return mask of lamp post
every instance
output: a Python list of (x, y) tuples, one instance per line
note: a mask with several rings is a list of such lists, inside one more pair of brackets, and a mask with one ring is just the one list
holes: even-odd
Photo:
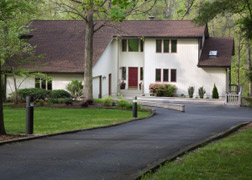
[(34, 118), (34, 110), (33, 97), (27, 96), (26, 99), (26, 134), (33, 134), (33, 126), (34, 122), (33, 124)]
[(137, 118), (137, 96), (135, 96), (133, 100), (133, 117), (136, 118)]

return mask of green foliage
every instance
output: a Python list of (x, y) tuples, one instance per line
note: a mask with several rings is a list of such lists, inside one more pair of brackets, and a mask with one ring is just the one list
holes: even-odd
[(67, 91), (63, 90), (54, 90), (50, 91), (49, 97), (52, 98), (70, 98), (71, 96)]
[(111, 96), (107, 96), (109, 97), (104, 98), (103, 102), (105, 106), (112, 106), (112, 104), (113, 100), (112, 100)]
[(77, 99), (78, 97), (82, 96), (83, 92), (83, 86), (81, 81), (76, 80), (72, 80), (66, 87), (66, 88), (70, 93), (73, 98)]
[(218, 99), (219, 97), (218, 89), (217, 88), (215, 84), (214, 85), (212, 92), (212, 98), (214, 99)]
[(203, 86), (198, 89), (198, 93), (200, 97), (200, 98), (204, 98), (204, 95), (206, 92)]
[(238, 0), (215, 0), (213, 1), (207, 1), (202, 4), (201, 5), (198, 10), (198, 14), (194, 19), (194, 21), (201, 25), (205, 24), (210, 21), (212, 20), (218, 15), (224, 16), (226, 12), (232, 15), (236, 14), (241, 15), (236, 22), (236, 23), (241, 25), (241, 29), (244, 33), (244, 34), (248, 39), (252, 39), (252, 30), (251, 32), (252, 25), (252, 21), (251, 17), (252, 11), (252, 3), (248, 1)]
[(150, 84), (149, 89), (150, 89), (150, 93), (156, 94), (158, 96), (173, 97), (175, 94), (177, 89), (175, 85), (165, 84)]
[(49, 92), (48, 91), (44, 89), (34, 88), (27, 88), (23, 89), (19, 89), (18, 92), (18, 93), (21, 99), (25, 100), (27, 96), (30, 96), (34, 98), (34, 102), (35, 101), (42, 99), (44, 100), (47, 96)]
[(188, 94), (190, 98), (193, 98), (194, 91), (194, 87), (192, 86), (191, 85), (188, 89)]
[(252, 179), (252, 165), (251, 167), (252, 157), (251, 155), (252, 151), (252, 127), (245, 130), (237, 133), (236, 133), (221, 140), (211, 143), (206, 146), (197, 149), (191, 153), (184, 155), (186, 156), (178, 157), (176, 161), (166, 163), (155, 173), (144, 176), (143, 179), (147, 180), (239, 180), (247, 180)]

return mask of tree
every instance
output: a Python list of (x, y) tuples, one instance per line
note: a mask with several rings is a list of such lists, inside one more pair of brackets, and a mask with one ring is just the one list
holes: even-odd
[[(21, 35), (28, 31), (27, 24), (31, 19), (34, 15), (36, 11), (37, 4), (42, 1), (36, 0), (18, 0), (20, 1), (12, 0), (1, 0), (0, 3), (0, 66), (0, 89), (2, 89), (2, 66), (6, 61), (14, 56), (18, 52), (20, 52), (20, 35)], [(0, 135), (6, 134), (5, 128), (4, 126), (3, 109), (2, 94), (2, 90), (0, 96)]]
[(198, 14), (194, 19), (194, 21), (201, 25), (205, 24), (212, 20), (218, 15), (226, 15), (224, 14), (229, 13), (232, 15), (238, 14), (241, 17), (235, 22), (239, 24), (240, 24), (242, 32), (243, 32), (245, 37), (249, 39), (252, 39), (252, 30), (251, 32), (252, 26), (252, 2), (249, 0), (213, 0), (215, 1), (204, 2), (202, 6), (198, 9)]
[(70, 92), (71, 95), (75, 100), (83, 94), (83, 86), (81, 81), (76, 80), (72, 80), (72, 83), (71, 81), (68, 85), (67, 83), (66, 89)]
[[(74, 0), (55, 0), (55, 3), (61, 8), (64, 13), (69, 13), (74, 18), (83, 20), (85, 25), (85, 33), (84, 56), (84, 86), (83, 91), (84, 101), (89, 99), (93, 99), (93, 95), (92, 88), (93, 90), (92, 79), (92, 73), (93, 51), (93, 37), (95, 32), (99, 31), (102, 27), (110, 25), (114, 22), (122, 21), (129, 15), (133, 12), (139, 13), (141, 7), (143, 7), (147, 3), (151, 3), (155, 4), (156, 0), (153, 1), (149, 0), (130, 0), (132, 1), (126, 0)], [(102, 20), (100, 21), (95, 21), (93, 20)]]

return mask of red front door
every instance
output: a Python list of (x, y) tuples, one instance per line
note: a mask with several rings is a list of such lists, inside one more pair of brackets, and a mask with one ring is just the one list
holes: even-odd
[(138, 87), (138, 68), (136, 67), (129, 67), (129, 86), (132, 87)]

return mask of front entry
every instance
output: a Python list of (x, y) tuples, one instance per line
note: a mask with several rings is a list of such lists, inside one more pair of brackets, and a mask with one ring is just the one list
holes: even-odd
[(138, 68), (136, 67), (129, 67), (129, 82), (128, 86), (129, 84), (129, 88), (137, 88), (138, 86)]

